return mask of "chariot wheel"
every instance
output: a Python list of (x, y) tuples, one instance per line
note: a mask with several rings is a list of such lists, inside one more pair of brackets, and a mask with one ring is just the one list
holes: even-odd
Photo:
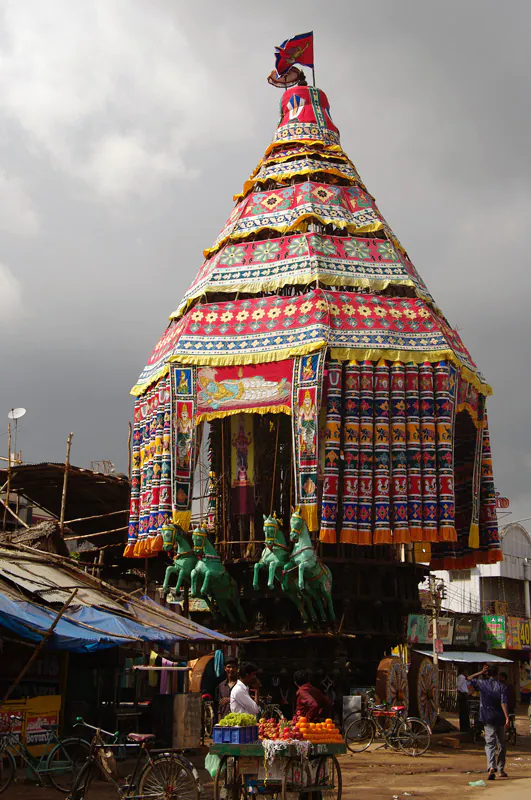
[(438, 701), (439, 695), (437, 673), (436, 669), (430, 658), (424, 658), (417, 664), (413, 664), (410, 673), (410, 686), (412, 699), (416, 700), (416, 708), (412, 709), (417, 713), (419, 718), (431, 728), (432, 730), (437, 720), (438, 714)]
[(377, 671), (376, 680), (376, 694), (380, 703), (387, 703), (393, 706), (404, 706), (407, 712), (409, 705), (409, 691), (407, 671), (405, 666), (401, 659), (394, 657), (386, 657), (380, 661)]

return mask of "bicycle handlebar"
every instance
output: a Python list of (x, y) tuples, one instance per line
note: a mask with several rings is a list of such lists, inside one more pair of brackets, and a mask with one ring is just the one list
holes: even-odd
[(74, 727), (82, 726), (114, 739), (117, 740), (119, 736), (119, 731), (115, 731), (114, 733), (110, 732), (98, 727), (86, 723), (82, 717), (76, 717)]

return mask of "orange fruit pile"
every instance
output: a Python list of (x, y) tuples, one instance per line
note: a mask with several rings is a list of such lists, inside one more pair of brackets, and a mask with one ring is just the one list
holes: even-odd
[(300, 717), (295, 726), (302, 734), (304, 739), (316, 744), (327, 743), (343, 743), (343, 738), (341, 733), (337, 727), (331, 719), (316, 723), (308, 722), (305, 717)]

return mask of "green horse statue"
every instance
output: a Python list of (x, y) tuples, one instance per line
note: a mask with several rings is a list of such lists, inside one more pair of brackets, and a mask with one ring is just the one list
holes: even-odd
[(182, 530), (174, 525), (168, 523), (162, 527), (163, 545), (164, 551), (169, 552), (174, 551), (173, 564), (167, 567), (163, 585), (163, 593), (166, 594), (173, 576), (177, 574), (177, 581), (174, 589), (177, 594), (180, 591), (183, 585), (191, 585), (191, 574), (198, 561), (198, 558)]
[(232, 624), (240, 624), (245, 626), (247, 622), (240, 604), (239, 595), (236, 583), (226, 570), (213, 544), (209, 541), (207, 531), (203, 528), (198, 528), (193, 531), (192, 536), (194, 551), (198, 559), (197, 563), (191, 574), (191, 592), (193, 597), (213, 597), (222, 615), (226, 617)]
[(292, 515), (290, 521), (290, 539), (294, 544), (290, 559), (284, 567), (283, 588), (287, 588), (291, 571), (296, 572), (298, 581), (299, 592), (306, 592), (316, 604), (322, 621), (330, 620), (336, 621), (332, 598), (332, 576), (329, 568), (318, 559), (305, 521), (297, 509)]
[(299, 592), (295, 574), (291, 573), (285, 587), (282, 578), (284, 568), (289, 560), (289, 551), (284, 534), (281, 529), (281, 523), (274, 514), (268, 517), (264, 516), (264, 527), (265, 545), (260, 559), (254, 566), (253, 586), (254, 590), (259, 590), (259, 579), (261, 570), (267, 570), (268, 576), (268, 588), (273, 590), (276, 580), (285, 590), (288, 597), (296, 606), (302, 619), (306, 623), (318, 620), (311, 601), (306, 593)]

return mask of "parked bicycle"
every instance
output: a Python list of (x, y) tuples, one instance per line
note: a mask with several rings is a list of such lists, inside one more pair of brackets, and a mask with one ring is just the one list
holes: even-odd
[[(87, 760), (78, 774), (68, 800), (98, 800), (101, 793), (101, 778), (111, 784), (120, 800), (199, 800), (200, 784), (196, 769), (184, 755), (172, 749), (162, 750), (150, 750), (155, 738), (153, 734), (128, 733), (126, 744), (104, 742), (104, 737), (114, 739), (117, 735), (87, 724), (78, 717), (78, 723), (93, 731), (93, 735)], [(118, 749), (124, 747), (136, 753), (136, 759), (132, 773), (125, 777), (120, 777), (115, 756)]]
[(350, 724), (346, 730), (344, 736), (345, 743), (350, 751), (354, 753), (363, 752), (368, 748), (376, 737), (384, 740), (383, 747), (390, 747), (396, 750), (401, 750), (411, 756), (422, 756), (428, 749), (431, 742), (431, 731), (428, 725), (419, 718), (413, 717), (406, 717), (406, 708), (402, 706), (383, 705), (370, 705), (354, 720)]
[(205, 738), (211, 738), (215, 721), (214, 706), (213, 700), (210, 694), (206, 693), (202, 695), (201, 714), (201, 732), (203, 745)]
[(515, 746), (517, 739), (517, 733), (515, 723), (515, 714), (509, 714), (509, 724), (506, 730), (506, 739), (508, 744)]
[(23, 721), (21, 717), (11, 715), (7, 723), (0, 723), (0, 793), (6, 791), (16, 777), (17, 769), (17, 760), (43, 787), (49, 781), (59, 791), (66, 793), (71, 790), (76, 777), (89, 752), (90, 746), (88, 742), (80, 738), (71, 737), (62, 739), (58, 736), (58, 725), (41, 723), (41, 728), (47, 731), (47, 738), (43, 745), (43, 753), (38, 757), (32, 755), (15, 730), (15, 723)]
[(264, 696), (262, 699), (262, 705), (261, 709), (259, 713), (260, 718), (270, 719), (274, 719), (280, 721), (285, 719), (284, 715), (278, 704), (272, 702), (272, 696)]

